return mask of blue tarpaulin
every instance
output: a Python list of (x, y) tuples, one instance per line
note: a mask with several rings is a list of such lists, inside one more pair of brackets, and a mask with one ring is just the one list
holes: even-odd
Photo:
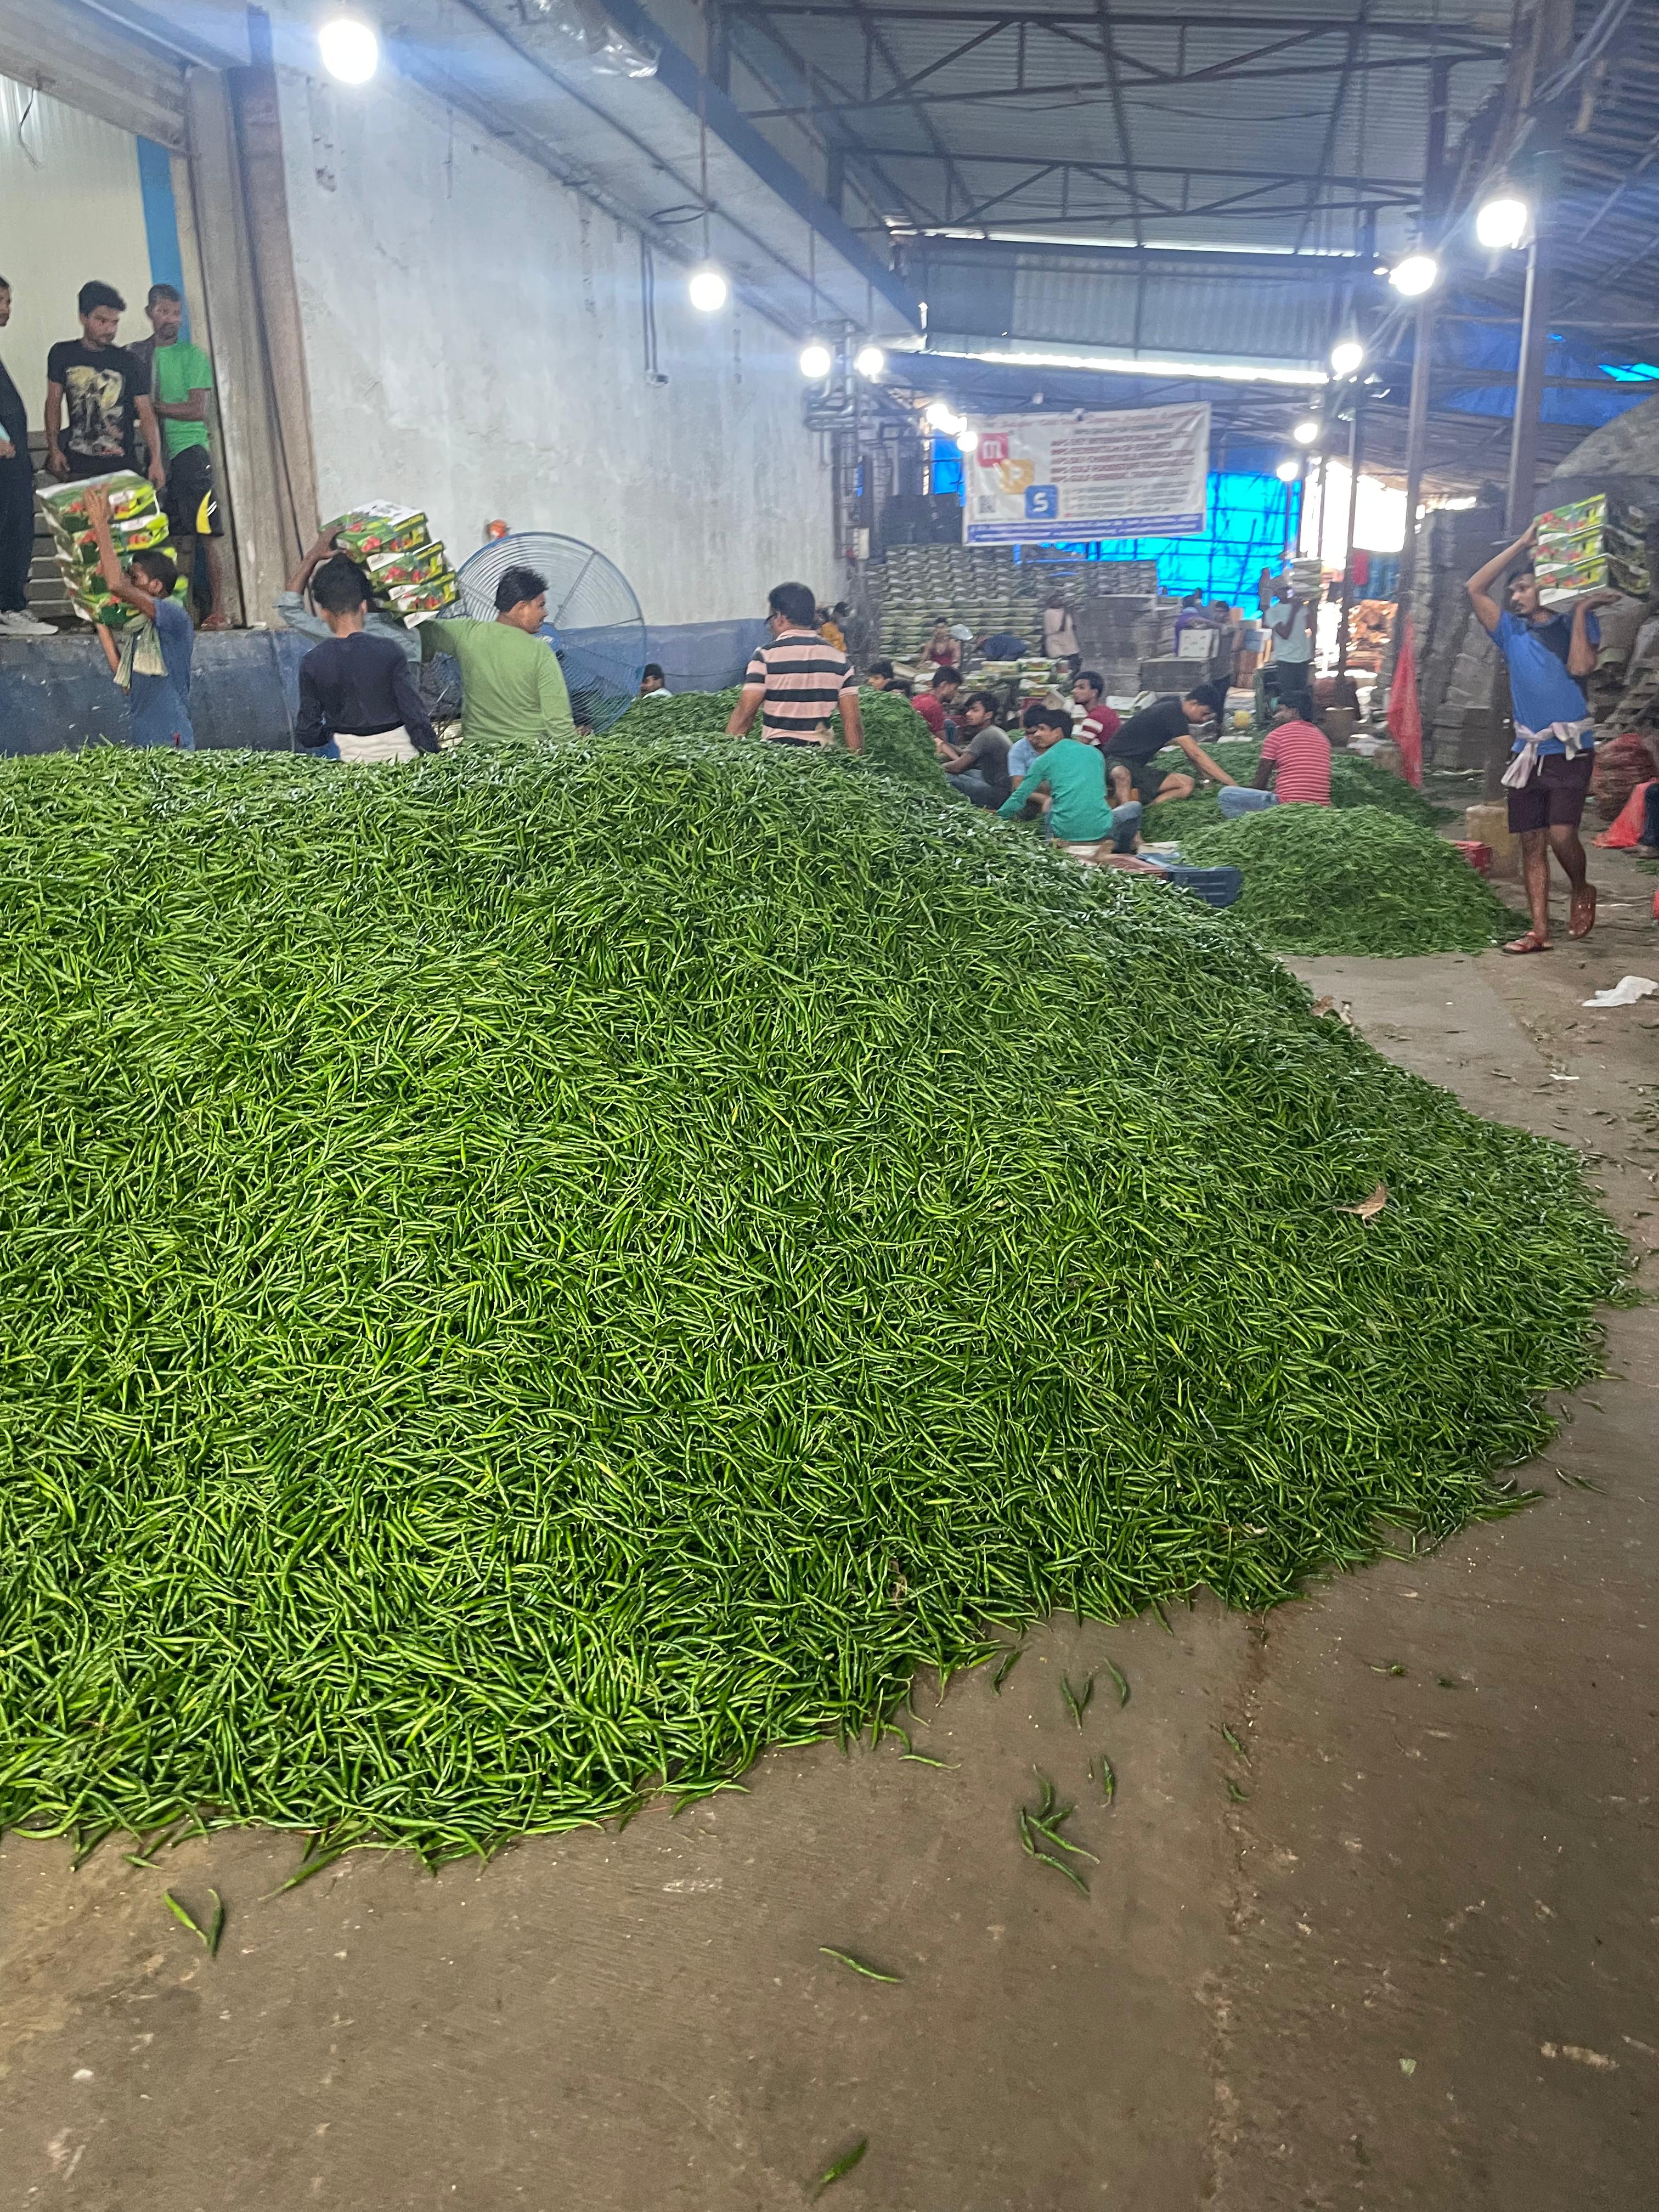
[[(1127, 539), (1016, 549), (1016, 556), (1048, 560), (1059, 552), (1084, 559), (1157, 561), (1161, 590), (1173, 596), (1199, 591), (1205, 598), (1254, 606), (1257, 578), (1264, 566), (1278, 573), (1292, 538), (1297, 488), (1268, 473), (1211, 471), (1208, 479), (1207, 528), (1203, 533), (1176, 538)], [(961, 492), (962, 456), (951, 440), (934, 440), (932, 489), (937, 493)]]

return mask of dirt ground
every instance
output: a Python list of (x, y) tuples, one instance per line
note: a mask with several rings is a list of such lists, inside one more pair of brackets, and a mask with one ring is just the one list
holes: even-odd
[[(141, 1871), (108, 1845), (75, 1873), (66, 1847), (8, 1840), (0, 1854), (0, 2208), (353, 2212), (769, 2212), (808, 2203), (813, 2179), (865, 2138), (868, 2152), (829, 2199), (848, 2212), (1185, 2212), (1341, 2208), (1558, 2212), (1659, 2202), (1659, 1863), (1653, 1790), (1659, 1699), (1648, 1620), (1659, 1601), (1659, 1308), (1610, 1316), (1607, 1378), (1579, 1394), (1529, 1480), (1540, 1501), (1440, 1551), (1329, 1581), (1264, 1620), (1199, 1609), (1113, 1628), (1054, 1624), (995, 1693), (985, 1672), (916, 1699), (915, 1747), (774, 1755), (735, 1793), (684, 1814), (518, 1847), (491, 1865), (426, 1875), (402, 1858), (358, 1855), (288, 1895), (271, 1895), (299, 1856), (294, 1839), (234, 1833), (192, 1842)], [(1576, 1141), (1648, 1265), (1659, 1242), (1659, 1001), (1594, 1014), (1578, 1001), (1630, 970), (1659, 977), (1651, 874), (1597, 857), (1605, 917), (1590, 945), (1540, 957), (1306, 963), (1376, 1045), (1480, 1110)], [(1035, 1797), (1036, 1767), (1081, 1803), (1072, 1829), (1101, 1858), (1086, 1898), (1019, 1851), (1013, 1808)], [(216, 1887), (228, 1917), (216, 1961), (166, 1912), (164, 1887), (203, 1912)], [(1100, 1676), (1081, 1735), (1064, 1711), (1060, 1674)], [(822, 1953), (840, 1946), (902, 1979), (861, 1980)], [(1109, 1808), (1085, 1763), (1103, 1750), (1119, 1780)]]

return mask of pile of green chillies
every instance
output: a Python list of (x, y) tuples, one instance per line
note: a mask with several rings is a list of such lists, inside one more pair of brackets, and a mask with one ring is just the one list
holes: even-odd
[[(986, 1656), (988, 1635), (1064, 1608), (1111, 1617), (1207, 1588), (1240, 1607), (1273, 1605), (1305, 1577), (1506, 1508), (1490, 1477), (1547, 1433), (1542, 1393), (1583, 1376), (1621, 1250), (1566, 1150), (1476, 1119), (1328, 1018), (1235, 921), (1155, 881), (1090, 876), (961, 805), (762, 745), (639, 729), (541, 750), (456, 753), (399, 770), (346, 771), (293, 758), (91, 750), (0, 768), (0, 1825), (88, 1838), (187, 1814), (404, 1843), (434, 1860), (721, 1786), (769, 1746), (860, 1729), (894, 1705), (919, 1664), (952, 1671)], [(1389, 1203), (1370, 1222), (1343, 1211), (1386, 1181)]]
[(1236, 915), (1263, 944), (1302, 957), (1324, 954), (1393, 957), (1480, 950), (1517, 930), (1517, 918), (1453, 846), (1413, 822), (1380, 809), (1292, 804), (1179, 832), (1182, 859), (1204, 866), (1236, 865), (1243, 877)]
[[(842, 750), (842, 733), (839, 712), (830, 718), (834, 746), (825, 754), (828, 763), (862, 774), (872, 769), (945, 799), (955, 799), (934, 750), (931, 732), (909, 702), (901, 696), (864, 689), (859, 696), (865, 752), (857, 757)], [(688, 693), (638, 702), (613, 727), (624, 738), (653, 737), (669, 732), (713, 737), (723, 732), (740, 692), (735, 689), (715, 693)]]

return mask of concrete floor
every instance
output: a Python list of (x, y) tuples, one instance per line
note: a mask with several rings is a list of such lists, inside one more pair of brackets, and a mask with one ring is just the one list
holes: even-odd
[[(427, 1876), (403, 1859), (359, 1855), (285, 1897), (270, 1894), (298, 1858), (294, 1840), (240, 1833), (191, 1843), (146, 1873), (107, 1846), (76, 1874), (65, 1847), (8, 1840), (0, 1854), (0, 2208), (221, 2212), (331, 2205), (355, 2212), (761, 2212), (805, 2203), (812, 2179), (864, 2136), (869, 2152), (830, 2200), (852, 2212), (1179, 2212), (1337, 2207), (1545, 2212), (1659, 2203), (1659, 1901), (1653, 1772), (1658, 1702), (1646, 1621), (1656, 1603), (1659, 1316), (1650, 1308), (1610, 1316), (1608, 1379), (1581, 1393), (1530, 1480), (1541, 1502), (1426, 1556), (1333, 1581), (1263, 1620), (1200, 1609), (1113, 1628), (1053, 1624), (995, 1695), (985, 1673), (918, 1698), (917, 1746), (947, 1768), (827, 1747), (768, 1758), (741, 1795)], [(1307, 963), (1379, 1047), (1488, 1112), (1585, 1144), (1612, 1209), (1650, 1257), (1659, 1243), (1659, 1002), (1591, 1015), (1577, 1001), (1630, 969), (1659, 976), (1650, 874), (1598, 858), (1605, 917), (1589, 948), (1537, 958)], [(1083, 1806), (1072, 1827), (1102, 1859), (1086, 1899), (1019, 1852), (1013, 1815), (1042, 1769)], [(166, 1913), (164, 1885), (202, 1911), (217, 1887), (229, 1915), (216, 1961)], [(1101, 1674), (1081, 1736), (1063, 1709), (1059, 1675)], [(903, 1978), (896, 1987), (858, 1979), (818, 1952), (839, 1945)], [(1085, 1762), (1103, 1748), (1120, 1778), (1115, 1805), (1100, 1804)], [(1121, 1709), (1103, 1667), (1110, 1656), (1132, 1686)]]

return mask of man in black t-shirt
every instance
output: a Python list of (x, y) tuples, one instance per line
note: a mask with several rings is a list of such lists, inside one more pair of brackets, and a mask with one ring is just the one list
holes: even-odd
[(165, 488), (164, 450), (144, 374), (131, 355), (113, 342), (125, 302), (112, 287), (94, 280), (82, 286), (77, 301), (82, 338), (58, 342), (49, 350), (45, 417), (47, 471), (58, 479), (81, 479), (137, 467), (137, 433), (141, 428), (150, 456), (149, 475), (158, 491)]
[(1199, 771), (1223, 786), (1235, 781), (1198, 745), (1190, 731), (1212, 718), (1216, 708), (1208, 689), (1164, 696), (1126, 720), (1104, 750), (1115, 804), (1125, 802), (1130, 790), (1145, 805), (1190, 797), (1195, 787), (1195, 779), (1182, 771), (1165, 775), (1151, 766), (1154, 755), (1172, 744), (1183, 752)]
[(296, 744), (314, 757), (362, 764), (406, 763), (420, 752), (437, 752), (438, 740), (415, 684), (408, 656), (398, 640), (366, 630), (369, 591), (364, 571), (347, 557), (337, 553), (318, 568), (311, 583), (313, 599), (331, 635), (304, 658), (299, 671), (300, 712), (295, 728)]

